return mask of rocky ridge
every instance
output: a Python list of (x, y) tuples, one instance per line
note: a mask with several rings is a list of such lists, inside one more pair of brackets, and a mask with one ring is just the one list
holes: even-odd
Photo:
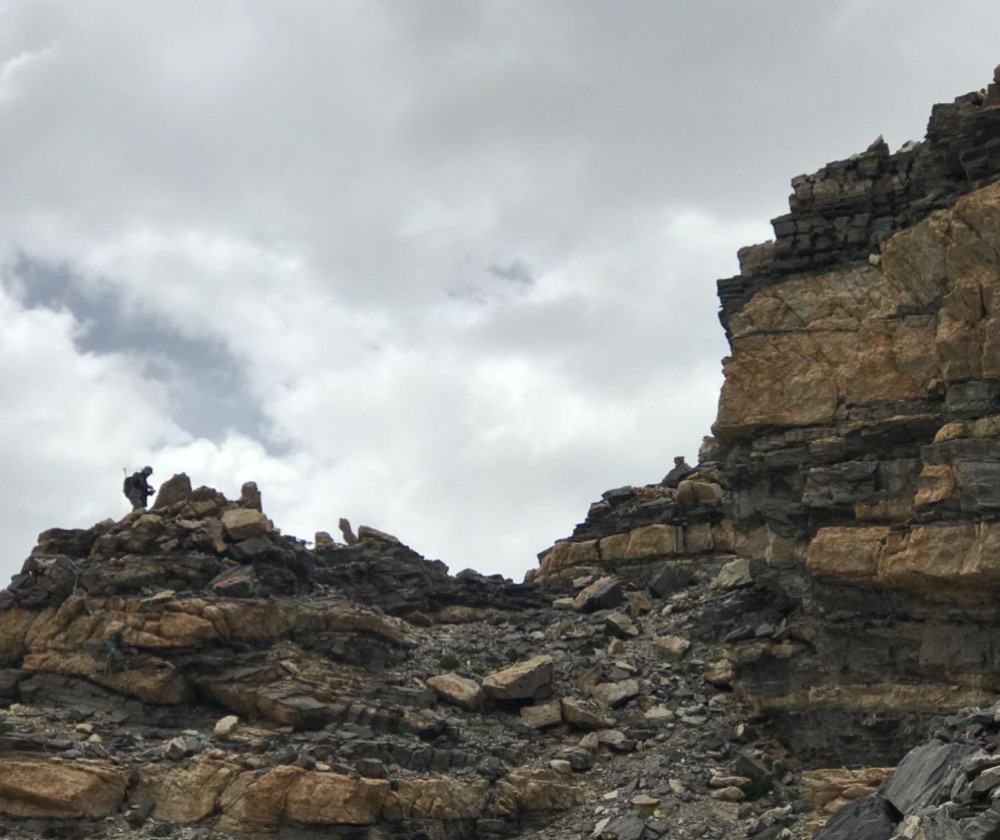
[(236, 502), (178, 475), (162, 487), (153, 508), (85, 530), (47, 530), (0, 601), (0, 821), (5, 836), (387, 838), (595, 837), (610, 840), (811, 836), (831, 813), (823, 838), (1000, 838), (995, 809), (998, 661), (1000, 371), (997, 360), (1000, 256), (1000, 68), (989, 88), (934, 109), (925, 141), (891, 152), (880, 140), (862, 154), (794, 179), (789, 215), (774, 220), (775, 241), (741, 251), (741, 276), (720, 282), (721, 318), (731, 345), (716, 423), (693, 471), (679, 480), (605, 492), (570, 537), (545, 550), (526, 584), (447, 569), (376, 529), (343, 529), (346, 545), (318, 533), (315, 547), (280, 533), (264, 515), (256, 486), (246, 484)]
[(714, 560), (668, 584), (669, 567), (653, 587), (615, 577), (582, 575), (553, 589), (465, 572), (450, 577), (442, 563), (426, 560), (393, 537), (368, 528), (349, 546), (322, 537), (318, 549), (280, 533), (262, 511), (259, 491), (248, 483), (236, 502), (178, 475), (163, 486), (152, 508), (82, 530), (47, 530), (0, 600), (0, 829), (5, 837), (180, 837), (502, 838), (515, 836), (616, 838), (785, 836), (812, 812), (796, 786), (795, 766), (780, 747), (748, 723), (716, 644), (721, 616), (771, 615), (755, 587)]

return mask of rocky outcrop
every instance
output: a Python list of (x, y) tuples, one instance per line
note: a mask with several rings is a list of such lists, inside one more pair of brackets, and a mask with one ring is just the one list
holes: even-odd
[(582, 587), (610, 574), (667, 599), (714, 580), (722, 591), (739, 592), (741, 615), (727, 615), (694, 631), (726, 648), (725, 659), (710, 677), (735, 688), (801, 760), (815, 768), (891, 766), (943, 716), (968, 705), (988, 703), (999, 687), (1000, 530), (1000, 353), (1000, 77), (988, 89), (934, 108), (925, 140), (892, 153), (881, 139), (862, 153), (793, 179), (789, 214), (774, 220), (775, 241), (741, 250), (741, 275), (720, 282), (721, 319), (731, 346), (716, 422), (695, 471), (677, 484), (619, 488), (604, 494), (569, 538), (542, 552), (533, 580), (557, 590), (570, 580)]
[(931, 740), (910, 750), (879, 791), (858, 792), (851, 803), (842, 806), (816, 835), (816, 840), (876, 840), (893, 837), (972, 838), (983, 840), (1000, 835), (1000, 813), (995, 804), (1000, 788), (1000, 758), (995, 755), (1000, 707), (996, 704), (988, 708), (969, 709), (948, 719)]
[(592, 504), (584, 522), (577, 525), (570, 537), (559, 541), (539, 554), (539, 567), (528, 574), (529, 579), (551, 587), (588, 575), (609, 571), (626, 579), (646, 582), (663, 567), (661, 561), (679, 561), (686, 567), (698, 566), (700, 560), (733, 552), (734, 534), (724, 512), (725, 479), (714, 462), (706, 462), (679, 481), (639, 487), (623, 487), (605, 492), (600, 500)]
[(971, 703), (988, 702), (1000, 685), (996, 624), (1000, 571), (994, 569), (1000, 507), (995, 484), (1000, 474), (1000, 310), (1000, 90), (996, 85), (933, 110), (926, 140), (891, 154), (882, 141), (850, 159), (794, 179), (789, 214), (774, 221), (775, 241), (741, 252), (742, 274), (719, 283), (723, 323), (731, 344), (715, 427), (736, 551), (759, 564), (757, 579), (792, 599), (787, 642), (764, 645), (736, 643), (731, 654), (736, 682), (807, 760), (887, 764), (895, 761), (936, 717)]
[[(798, 792), (781, 751), (746, 724), (717, 635), (732, 633), (770, 641), (781, 619), (745, 569), (716, 576), (708, 567), (660, 569), (645, 592), (638, 579), (582, 576), (559, 593), (468, 571), (452, 577), (442, 563), (426, 560), (398, 540), (368, 528), (352, 546), (324, 540), (314, 548), (281, 533), (260, 509), (260, 493), (249, 484), (235, 503), (210, 488), (192, 489), (186, 476), (170, 481), (154, 507), (85, 530), (48, 530), (0, 599), (0, 773), (0, 833), (15, 840), (39, 837), (312, 837), (480, 840), (590, 836), (604, 840), (674, 836), (677, 825), (694, 835), (735, 840), (751, 828), (780, 830), (797, 823)], [(677, 504), (719, 512), (693, 491)]]
[[(382, 530), (339, 523), (346, 545), (319, 531), (314, 547), (281, 533), (263, 512), (260, 491), (248, 482), (236, 502), (181, 475), (165, 483), (153, 507), (87, 529), (46, 531), (0, 601), (0, 833), (7, 837), (298, 837), (493, 840), (514, 836), (652, 840), (664, 837), (776, 840), (821, 828), (821, 838), (1000, 837), (997, 707), (947, 716), (968, 705), (989, 705), (1000, 688), (1000, 494), (1000, 87), (1000, 76), (988, 90), (934, 109), (926, 140), (891, 153), (881, 140), (863, 153), (794, 180), (789, 214), (774, 221), (775, 241), (741, 251), (741, 276), (719, 282), (723, 323), (731, 344), (717, 421), (692, 470), (681, 458), (661, 484), (608, 490), (569, 537), (544, 551), (525, 585), (467, 570), (454, 576)], [(906, 752), (937, 725), (934, 741)]]

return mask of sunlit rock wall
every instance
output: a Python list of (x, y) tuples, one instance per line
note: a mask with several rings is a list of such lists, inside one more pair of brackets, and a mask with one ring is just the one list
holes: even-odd
[(925, 141), (891, 154), (881, 139), (862, 154), (794, 179), (789, 214), (774, 221), (775, 241), (741, 251), (741, 276), (720, 282), (721, 319), (731, 345), (714, 433), (720, 443), (735, 550), (764, 563), (773, 582), (801, 603), (788, 622), (799, 643), (793, 655), (765, 646), (734, 646), (733, 657), (744, 689), (762, 711), (771, 713), (783, 735), (804, 749), (853, 761), (895, 759), (936, 713), (990, 699), (1000, 684), (1000, 416), (1000, 93), (995, 82), (989, 89), (934, 108)]

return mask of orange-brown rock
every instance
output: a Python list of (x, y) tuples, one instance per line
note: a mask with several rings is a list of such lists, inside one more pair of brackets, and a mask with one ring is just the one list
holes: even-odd
[(490, 792), (490, 783), (482, 779), (471, 781), (441, 778), (423, 779), (399, 779), (385, 801), (384, 818), (390, 821), (417, 820), (437, 820), (448, 821), (464, 819), (475, 819), (484, 815)]
[(161, 765), (150, 764), (141, 769), (139, 782), (129, 798), (132, 803), (153, 802), (152, 816), (157, 819), (188, 823), (196, 822), (214, 813), (218, 807), (222, 792), (241, 771), (241, 767), (226, 758), (206, 756), (195, 757), (190, 763), (168, 768)]
[(800, 785), (803, 798), (818, 811), (825, 814), (831, 814), (850, 801), (876, 792), (893, 773), (895, 767), (876, 767), (855, 769), (839, 768), (826, 768), (807, 770), (802, 773)]
[(491, 810), (498, 815), (511, 815), (535, 811), (566, 810), (585, 801), (586, 793), (579, 785), (568, 781), (564, 775), (545, 769), (521, 769), (513, 772), (497, 783)]
[(475, 681), (453, 673), (446, 673), (427, 678), (427, 684), (442, 699), (459, 707), (474, 711), (480, 707), (485, 699), (481, 686)]
[(0, 812), (13, 817), (60, 817), (64, 818), (103, 817), (116, 813), (124, 798), (128, 780), (128, 771), (108, 761), (86, 759), (66, 760), (45, 756), (11, 753), (0, 756)]
[(515, 664), (487, 675), (482, 684), (483, 691), (490, 698), (503, 700), (540, 698), (550, 696), (554, 673), (553, 659), (547, 655), (541, 655)]
[(287, 819), (309, 824), (344, 825), (370, 825), (378, 821), (390, 790), (390, 782), (380, 779), (354, 779), (339, 774), (308, 771), (298, 767), (285, 765), (272, 769), (259, 776), (253, 773), (243, 773), (224, 790), (220, 798), (222, 813), (220, 826), (224, 831), (245, 832), (264, 832), (272, 830)]

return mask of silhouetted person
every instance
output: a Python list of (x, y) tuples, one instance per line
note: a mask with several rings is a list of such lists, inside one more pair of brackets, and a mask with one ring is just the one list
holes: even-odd
[(661, 484), (671, 488), (676, 488), (681, 480), (694, 471), (692, 467), (686, 463), (684, 456), (677, 456), (673, 459), (675, 465), (662, 480)]
[(123, 490), (125, 495), (132, 504), (132, 510), (145, 509), (148, 498), (155, 492), (148, 482), (148, 478), (153, 472), (152, 467), (146, 466), (125, 479)]

